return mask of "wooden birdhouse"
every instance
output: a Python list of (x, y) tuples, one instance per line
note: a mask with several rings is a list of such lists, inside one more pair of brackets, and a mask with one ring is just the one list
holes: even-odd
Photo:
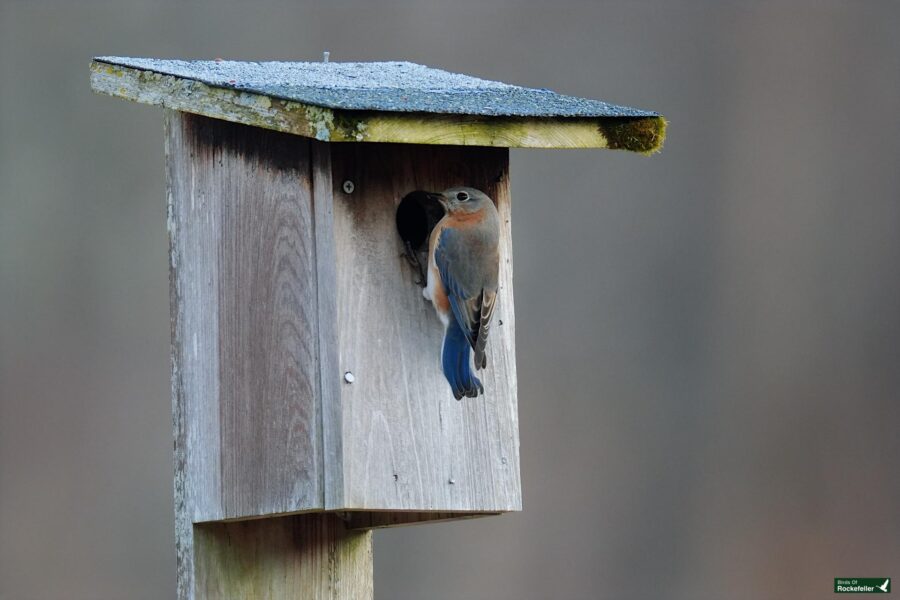
[[(164, 107), (171, 287), (172, 377), (179, 598), (364, 598), (372, 596), (371, 528), (521, 510), (508, 148), (614, 148), (649, 153), (661, 146), (665, 123), (657, 114), (444, 72), (411, 63), (274, 63), (164, 60), (100, 57), (91, 64), (91, 85), (97, 92)], [(415, 259), (425, 260), (430, 229), (444, 214), (423, 192), (467, 185), (482, 190), (495, 202), (501, 221), (499, 291), (488, 344), (483, 396), (456, 401), (441, 370), (442, 325), (422, 295)]]

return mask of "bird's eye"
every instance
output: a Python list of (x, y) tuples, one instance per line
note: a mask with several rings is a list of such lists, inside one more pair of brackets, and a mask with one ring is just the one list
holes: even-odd
[(458, 200), (462, 202), (468, 201), (469, 197), (468, 193), (464, 192), (458, 192), (456, 196), (457, 200)]

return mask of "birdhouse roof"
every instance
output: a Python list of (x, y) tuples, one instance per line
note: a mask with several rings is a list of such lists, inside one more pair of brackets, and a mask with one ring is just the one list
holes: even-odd
[(605, 147), (650, 153), (660, 148), (666, 123), (658, 113), (595, 100), (563, 95), (547, 89), (535, 89), (453, 73), (408, 62), (249, 62), (217, 60), (170, 60), (102, 56), (91, 63), (93, 90), (142, 102), (311, 137), (325, 141), (364, 141), (479, 145), (517, 147)]

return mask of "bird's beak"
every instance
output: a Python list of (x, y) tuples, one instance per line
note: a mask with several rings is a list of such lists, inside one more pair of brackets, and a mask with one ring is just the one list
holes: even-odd
[(447, 203), (446, 199), (442, 193), (427, 192), (428, 199), (434, 200), (438, 202), (446, 209), (447, 207)]

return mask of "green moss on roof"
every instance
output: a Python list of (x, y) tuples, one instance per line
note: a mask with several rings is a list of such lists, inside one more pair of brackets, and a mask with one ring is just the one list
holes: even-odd
[(95, 91), (139, 102), (333, 142), (382, 142), (536, 148), (610, 148), (649, 154), (661, 148), (667, 122), (657, 113), (560, 95), (548, 90), (537, 90), (450, 73), (408, 63), (240, 63), (209, 61), (165, 61), (103, 57), (91, 63), (91, 84)]
[(601, 132), (607, 140), (609, 149), (623, 149), (646, 154), (650, 154), (660, 151), (664, 140), (668, 123), (664, 118), (658, 116), (647, 118), (633, 118), (613, 119), (601, 121), (598, 126)]

